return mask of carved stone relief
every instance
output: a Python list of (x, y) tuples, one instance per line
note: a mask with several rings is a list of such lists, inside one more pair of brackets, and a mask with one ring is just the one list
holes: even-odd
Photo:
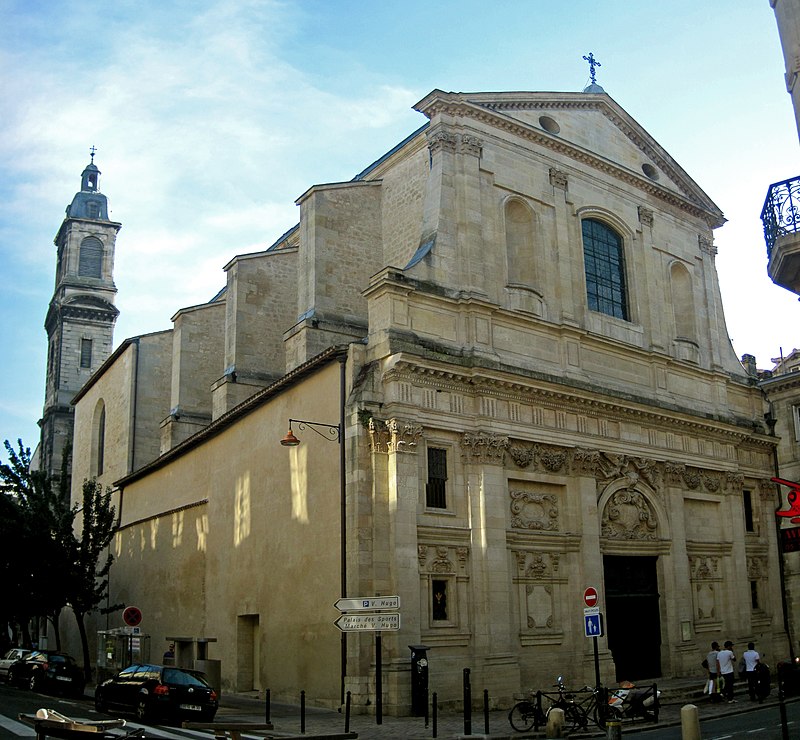
[(418, 544), (418, 560), (420, 572), (430, 574), (457, 574), (464, 575), (467, 571), (469, 555), (469, 548), (465, 546), (457, 546), (437, 544), (436, 545)]
[(695, 583), (696, 620), (702, 622), (716, 619), (716, 596), (715, 583)]
[(485, 464), (502, 464), (504, 460), (504, 453), (509, 445), (509, 438), (506, 436), (483, 432), (465, 432), (461, 440), (462, 456), (467, 463)]
[(527, 490), (510, 490), (511, 528), (545, 531), (559, 531), (559, 519), (558, 498), (555, 494), (547, 493), (539, 493)]
[(527, 584), (525, 588), (527, 620), (527, 626), (529, 630), (544, 629), (552, 629), (554, 624), (553, 593), (552, 587), (544, 584)]
[(643, 494), (633, 489), (626, 489), (618, 491), (611, 495), (603, 510), (601, 529), (602, 536), (612, 539), (637, 540), (653, 540), (657, 539), (658, 522), (652, 507)]

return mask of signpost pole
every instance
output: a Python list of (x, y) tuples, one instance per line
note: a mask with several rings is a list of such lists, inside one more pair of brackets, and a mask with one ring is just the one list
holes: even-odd
[(595, 685), (598, 690), (600, 687), (600, 673), (599, 660), (598, 643), (598, 639), (595, 635), (593, 638), (594, 661), (595, 671)]
[(376, 659), (376, 724), (382, 725), (382, 645), (381, 632), (377, 630), (376, 635), (375, 651)]

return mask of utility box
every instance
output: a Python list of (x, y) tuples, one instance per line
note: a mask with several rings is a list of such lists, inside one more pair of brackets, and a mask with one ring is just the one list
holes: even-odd
[(210, 643), (216, 642), (218, 638), (202, 637), (197, 638), (189, 637), (166, 637), (167, 641), (174, 647), (174, 663), (177, 667), (193, 669), (204, 673), (209, 683), (215, 690), (221, 697), (221, 661), (208, 659), (208, 648)]
[(415, 716), (426, 716), (428, 705), (428, 683), (429, 685), (427, 652), (429, 647), (422, 645), (408, 645), (411, 652), (411, 682), (412, 714)]

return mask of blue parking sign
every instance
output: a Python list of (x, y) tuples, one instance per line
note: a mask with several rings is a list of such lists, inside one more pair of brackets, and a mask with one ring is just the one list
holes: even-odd
[(585, 632), (585, 637), (599, 637), (603, 635), (603, 629), (602, 614), (598, 613), (594, 614), (584, 614)]

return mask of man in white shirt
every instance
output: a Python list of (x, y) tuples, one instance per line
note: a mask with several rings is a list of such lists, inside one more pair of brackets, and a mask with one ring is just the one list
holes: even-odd
[(723, 679), (723, 697), (730, 703), (735, 703), (734, 694), (734, 670), (735, 656), (732, 650), (733, 644), (731, 641), (725, 641), (723, 650), (719, 651), (717, 658), (720, 673)]
[(748, 650), (743, 653), (743, 657), (745, 664), (745, 670), (748, 687), (748, 691), (751, 701), (756, 701), (756, 692), (757, 676), (756, 667), (760, 661), (760, 655), (754, 648), (754, 642), (748, 642)]

